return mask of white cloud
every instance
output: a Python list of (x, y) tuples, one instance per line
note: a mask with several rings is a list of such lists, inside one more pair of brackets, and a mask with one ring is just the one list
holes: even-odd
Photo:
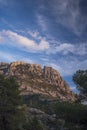
[[(39, 32), (36, 32), (35, 34), (31, 32), (32, 37), (35, 37), (36, 41), (37, 40), (39, 39), (39, 43), (38, 44), (35, 40), (31, 40), (31, 39), (21, 35), (15, 32), (13, 32), (9, 30), (4, 30), (0, 32), (0, 41), (4, 43), (9, 45), (10, 46), (15, 46), (26, 51), (33, 52), (41, 52), (45, 51), (48, 54), (56, 54), (58, 53), (62, 55), (68, 55), (70, 53), (76, 55), (83, 56), (87, 54), (87, 47), (86, 43), (73, 44), (69, 43), (59, 43), (58, 41), (58, 45), (53, 44), (53, 45), (49, 43), (52, 41), (47, 41), (46, 38), (41, 37), (39, 34)], [(40, 40), (39, 38), (40, 37)]]
[(43, 38), (41, 37), (39, 32), (37, 31), (35, 31), (31, 32), (33, 31), (28, 31), (28, 34), (33, 38), (40, 40)]
[(62, 44), (60, 44), (60, 45), (56, 47), (56, 52), (64, 52), (62, 53), (66, 54), (71, 51), (73, 52), (74, 46), (75, 45), (64, 43)]
[(80, 55), (86, 55), (87, 53), (87, 51), (86, 44), (80, 44), (79, 42), (79, 45), (77, 44), (64, 43), (62, 44), (58, 47), (55, 49), (58, 51), (63, 51), (64, 54), (66, 54), (70, 52), (73, 54)]
[(47, 51), (45, 50), (49, 49), (49, 45), (48, 41), (45, 40), (47, 39), (43, 38), (41, 39), (39, 43), (39, 45), (37, 42), (26, 37), (18, 34), (9, 30), (8, 31), (4, 30), (1, 32), (0, 33), (1, 36), (5, 37), (5, 39), (9, 39), (9, 41), (11, 41), (17, 45), (18, 46), (23, 47), (28, 50), (33, 52), (34, 51)]
[(86, 43), (73, 44), (69, 43), (60, 43), (60, 44), (54, 47), (51, 47), (49, 51), (47, 52), (48, 54), (53, 53), (53, 54), (60, 53), (64, 55), (66, 55), (70, 53), (75, 54), (73, 55), (78, 55), (82, 56), (87, 54), (87, 49), (86, 45), (87, 47)]

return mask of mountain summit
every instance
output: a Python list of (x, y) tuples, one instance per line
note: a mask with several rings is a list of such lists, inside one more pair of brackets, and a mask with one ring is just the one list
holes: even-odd
[(43, 68), (38, 64), (33, 64), (22, 62), (17, 62), (7, 63), (1, 62), (0, 65), (0, 74), (2, 74), (6, 76), (14, 76), (17, 80), (20, 86), (20, 88), (22, 91), (21, 95), (22, 93), (23, 95), (36, 94), (40, 94), (53, 99), (57, 99), (68, 100), (73, 101), (75, 98), (74, 94), (71, 90), (69, 86), (66, 82), (61, 76), (58, 71), (52, 68), (53, 67), (44, 66)]

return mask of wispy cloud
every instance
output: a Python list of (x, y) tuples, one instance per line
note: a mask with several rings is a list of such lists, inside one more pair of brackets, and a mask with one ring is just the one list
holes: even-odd
[(0, 61), (10, 62), (19, 61), (22, 59), (23, 62), (34, 63), (35, 63), (35, 60), (31, 59), (29, 56), (25, 57), (24, 56), (20, 54), (16, 54), (16, 52), (12, 54), (11, 52), (0, 51)]
[(39, 32), (37, 31), (28, 31), (28, 33), (32, 38), (40, 40), (43, 38), (41, 37)]
[[(44, 61), (44, 65), (50, 66), (59, 71), (59, 73), (63, 76), (72, 76), (76, 71), (76, 70), (80, 69), (84, 70), (82, 69), (87, 69), (87, 60), (85, 60), (81, 61), (75, 58), (72, 58), (68, 57), (66, 58), (62, 58), (55, 61), (56, 60), (51, 59), (51, 60), (48, 58), (43, 58), (40, 60)], [(20, 61), (22, 58), (22, 62), (23, 61), (30, 63), (37, 63), (37, 60), (30, 58), (29, 56), (25, 57), (23, 55), (19, 54), (20, 55), (15, 54), (17, 53), (13, 54), (9, 52), (0, 51), (0, 61), (12, 62), (13, 61)]]
[(18, 46), (25, 48), (25, 49), (33, 52), (36, 51), (46, 51), (49, 47), (49, 45), (48, 40), (47, 42), (45, 38), (43, 38), (41, 39), (39, 43), (38, 43), (34, 40), (32, 40), (26, 37), (16, 33), (17, 32), (13, 32), (9, 30), (4, 30), (0, 32), (1, 36), (2, 36), (6, 39), (10, 39), (9, 40), (11, 44), (11, 41), (17, 45)]
[[(44, 3), (43, 1), (44, 7), (45, 8), (39, 8), (43, 10), (42, 11), (39, 16), (39, 13), (38, 16), (38, 21), (40, 25), (41, 25), (44, 30), (50, 29), (48, 27), (49, 25), (51, 29), (51, 26), (55, 26), (51, 24), (53, 24), (53, 23), (58, 25), (59, 24), (63, 25), (64, 26), (72, 32), (78, 36), (80, 36), (83, 32), (84, 31), (86, 26), (87, 26), (87, 17), (83, 14), (82, 13), (81, 7), (80, 4), (81, 1), (79, 0), (73, 1), (75, 0), (51, 0), (46, 3), (48, 4), (44, 4)], [(49, 15), (53, 16), (54, 19), (52, 19), (50, 20)], [(48, 15), (46, 14), (50, 14)], [(44, 12), (46, 13), (43, 13)]]
[(37, 22), (41, 28), (43, 32), (44, 30), (46, 32), (48, 29), (48, 22), (46, 18), (43, 16), (45, 15), (37, 14)]
[(56, 20), (57, 24), (58, 22), (62, 24), (68, 28), (70, 28), (74, 33), (78, 34), (82, 32), (83, 24), (80, 22), (82, 22), (82, 18), (81, 17), (79, 3), (80, 1), (79, 0), (75, 1), (71, 0), (57, 0), (59, 1), (55, 0), (56, 3), (54, 4), (52, 4), (53, 14), (56, 15)]
[(2, 23), (6, 24), (4, 25), (6, 26), (10, 27), (9, 28), (14, 30), (14, 26), (8, 21), (4, 18), (1, 18), (0, 21), (1, 19)]
[(0, 52), (0, 61), (4, 61), (11, 62), (16, 60), (16, 57), (15, 57), (11, 54), (7, 52), (1, 51)]
[(74, 58), (69, 56), (64, 58), (62, 57), (63, 58), (59, 58), (56, 60), (52, 60), (54, 59), (50, 60), (50, 59), (46, 61), (44, 61), (45, 64), (49, 66), (51, 66), (57, 70), (59, 71), (62, 76), (71, 76), (79, 69), (83, 69), (81, 70), (87, 69), (87, 60), (85, 60), (85, 59), (81, 61), (82, 60), (78, 60), (75, 56)]
[[(47, 55), (48, 54), (56, 54), (58, 53), (62, 55), (67, 55), (71, 53), (72, 54), (82, 56), (87, 55), (87, 47), (86, 43), (79, 43), (79, 46), (78, 44), (64, 43), (59, 42), (58, 45), (52, 44), (54, 45), (52, 45), (50, 40), (48, 40), (44, 37), (41, 37), (39, 33), (40, 32), (33, 32), (29, 31), (28, 33), (32, 36), (33, 39), (34, 37), (34, 40), (32, 40), (29, 38), (25, 36), (19, 34), (15, 32), (13, 32), (9, 30), (4, 30), (0, 32), (0, 41), (10, 45), (12, 46), (16, 46), (27, 51), (34, 52), (41, 52), (45, 51)], [(39, 42), (36, 41), (39, 39)], [(7, 43), (6, 42), (7, 40)]]
[[(23, 49), (29, 52), (36, 52), (38, 55), (38, 52), (41, 52), (42, 56), (38, 56), (40, 57), (40, 61), (43, 61), (44, 64), (47, 65), (51, 66), (58, 70), (63, 76), (72, 75), (76, 70), (81, 69), (86, 69), (87, 67), (87, 60), (84, 58), (83, 60), (79, 60), (77, 56), (79, 56), (79, 58), (82, 57), (84, 57), (84, 55), (87, 55), (87, 48), (86, 43), (82, 44), (79, 44), (79, 47), (78, 44), (64, 43), (58, 43), (58, 45), (50, 45), (50, 40), (49, 43), (46, 39), (46, 38), (41, 37), (40, 42), (38, 43), (34, 40), (32, 40), (27, 37), (21, 35), (15, 32), (13, 32), (9, 30), (4, 30), (0, 32), (0, 41), (3, 41), (0, 44), (6, 44), (8, 46), (14, 46), (19, 48), (23, 50)], [(36, 61), (28, 57), (28, 54), (26, 57), (22, 54), (21, 56), (21, 53), (17, 55), (9, 52), (9, 53), (2, 51), (0, 51), (0, 60), (10, 61), (14, 61), (22, 59), (24, 61), (30, 62), (33, 63), (37, 62), (37, 59)], [(40, 36), (39, 32), (38, 32), (34, 34), (31, 32), (32, 37), (38, 38)], [(57, 60), (55, 60), (58, 55), (62, 56), (60, 57), (58, 57)], [(53, 53), (54, 57), (55, 55), (55, 58), (51, 57)], [(73, 55), (69, 55), (71, 52)], [(44, 56), (44, 51), (46, 52)], [(75, 55), (77, 55), (76, 56), (72, 56)]]
[(48, 52), (47, 51), (48, 54), (53, 53), (53, 54), (60, 53), (63, 55), (68, 55), (70, 53), (76, 55), (82, 56), (87, 54), (87, 47), (86, 43), (80, 43), (79, 45), (77, 44), (65, 43), (61, 43), (58, 45), (50, 48)]

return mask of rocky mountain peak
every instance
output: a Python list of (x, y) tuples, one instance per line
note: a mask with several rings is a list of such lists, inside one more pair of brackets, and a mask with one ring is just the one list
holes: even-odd
[(21, 94), (28, 94), (32, 93), (32, 94), (36, 93), (38, 94), (42, 94), (49, 97), (54, 98), (58, 98), (66, 100), (74, 100), (74, 95), (69, 86), (66, 82), (61, 76), (58, 71), (51, 67), (45, 66), (43, 68), (38, 64), (32, 64), (23, 62), (19, 62), (20, 61), (16, 62), (8, 63), (1, 62), (0, 65), (0, 74), (3, 74), (7, 76), (12, 76), (16, 77), (17, 80), (20, 85), (20, 88), (23, 89), (23, 93)]

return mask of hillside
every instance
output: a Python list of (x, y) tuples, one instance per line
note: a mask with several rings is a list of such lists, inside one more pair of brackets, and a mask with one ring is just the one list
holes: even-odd
[(71, 90), (69, 86), (66, 82), (61, 76), (58, 71), (52, 68), (53, 67), (44, 66), (43, 68), (38, 64), (31, 64), (22, 62), (18, 62), (6, 63), (1, 62), (0, 65), (0, 74), (2, 74), (6, 76), (14, 76), (17, 80), (20, 86), (20, 88), (22, 91), (22, 93), (20, 94), (24, 95), (35, 94), (39, 94), (52, 99), (58, 99), (70, 101), (76, 100), (75, 99), (74, 93)]

